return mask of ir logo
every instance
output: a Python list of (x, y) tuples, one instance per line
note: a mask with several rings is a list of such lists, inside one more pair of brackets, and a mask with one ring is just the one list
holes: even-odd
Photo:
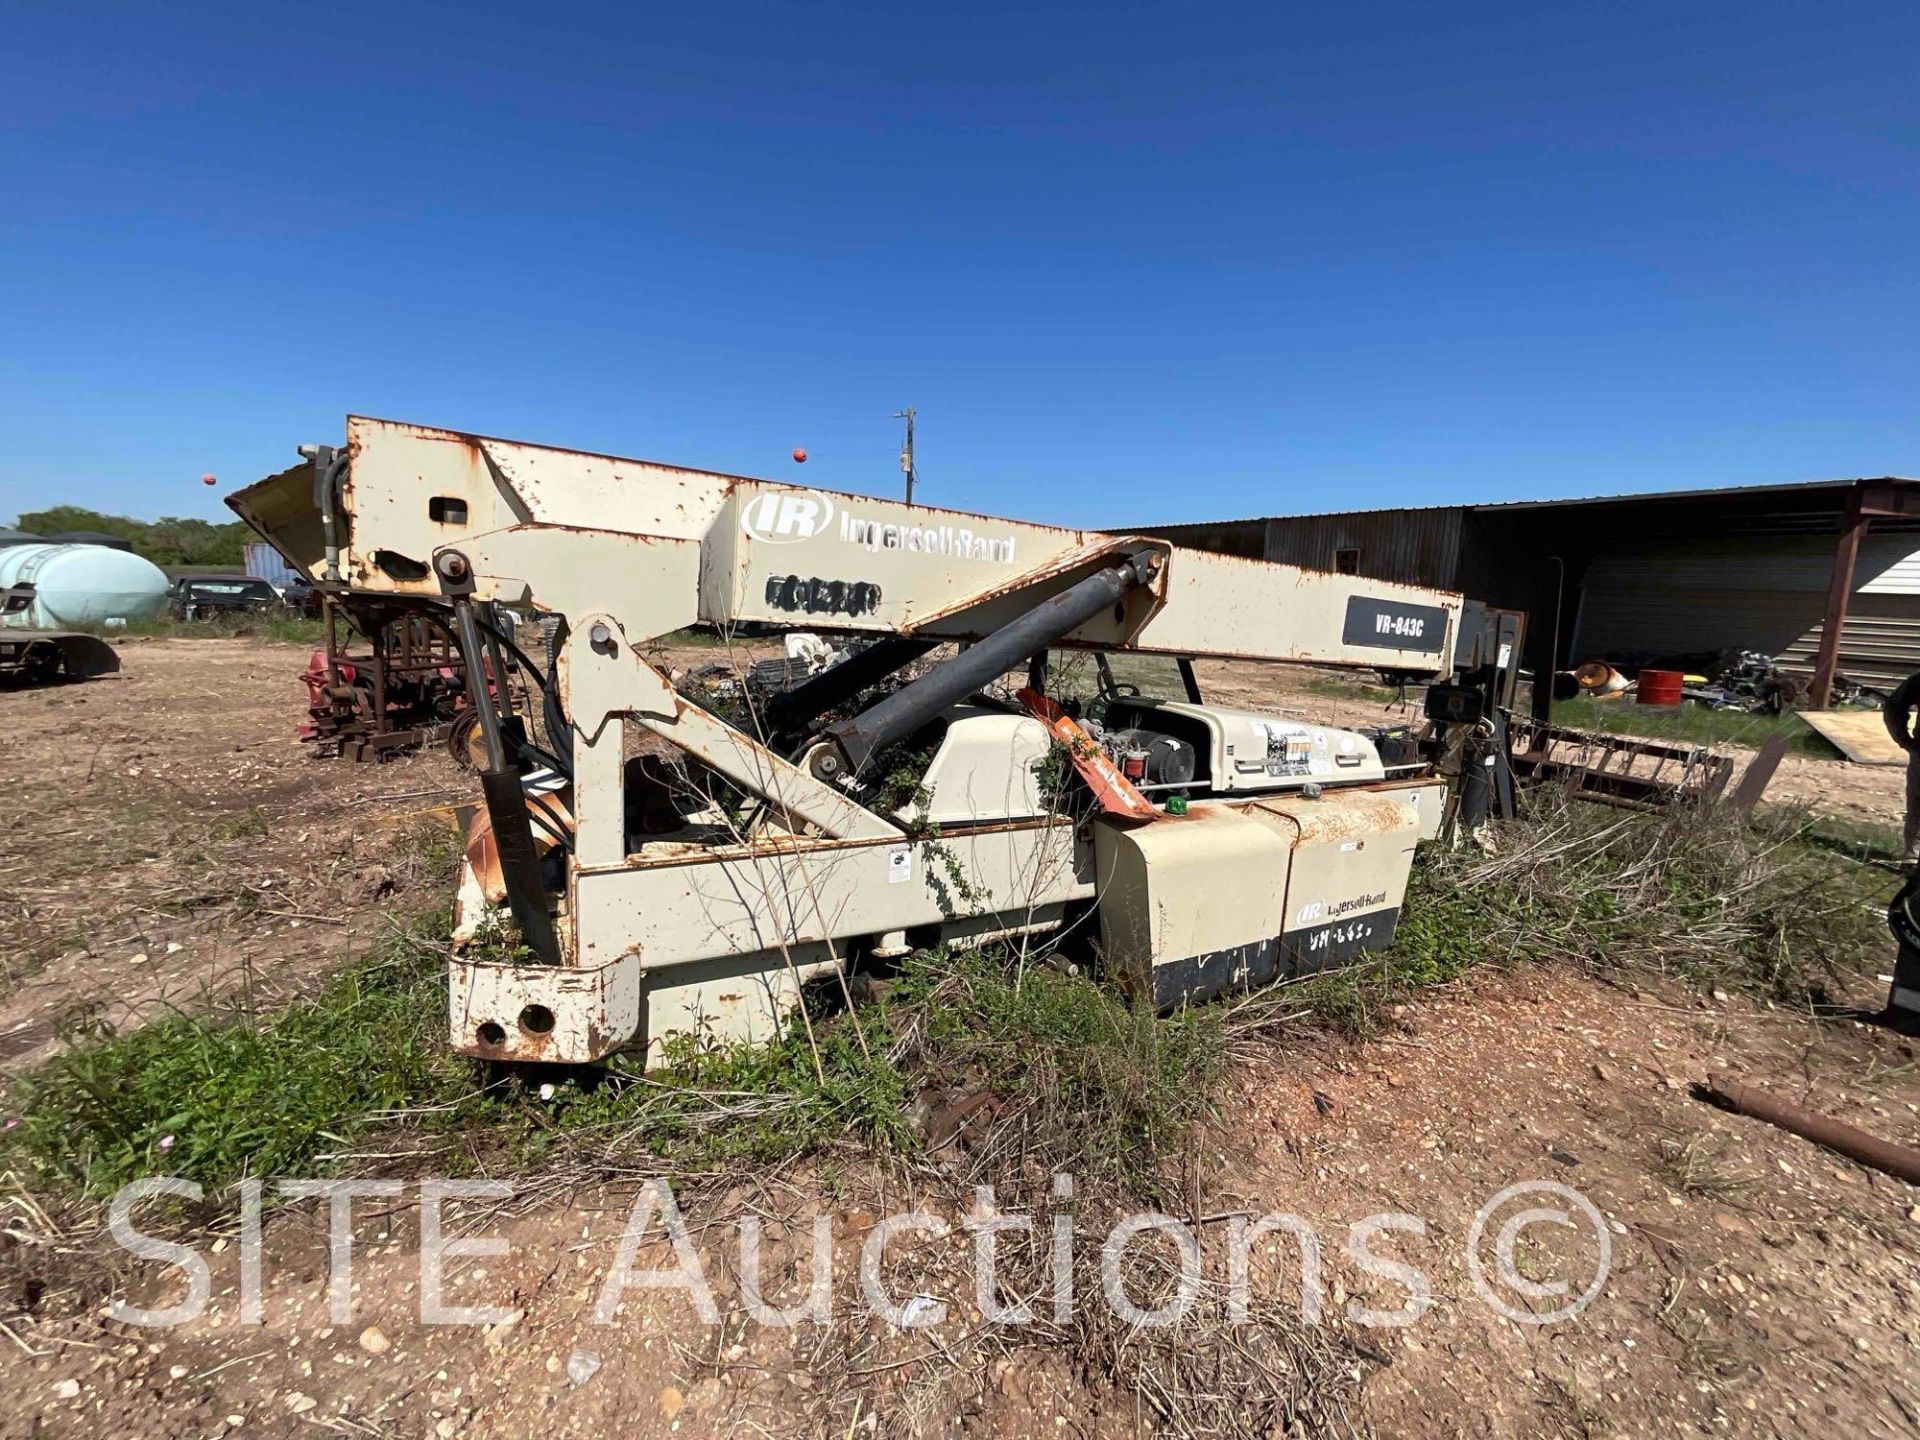
[(780, 544), (809, 539), (822, 533), (830, 523), (834, 508), (831, 499), (820, 491), (808, 490), (765, 493), (754, 498), (746, 507), (742, 516), (742, 528), (746, 534), (762, 542)]

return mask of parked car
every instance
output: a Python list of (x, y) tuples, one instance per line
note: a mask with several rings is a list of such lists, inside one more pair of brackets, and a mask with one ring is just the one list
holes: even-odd
[(207, 576), (203, 577), (183, 577), (175, 582), (170, 599), (170, 612), (178, 618), (192, 620), (239, 613), (266, 614), (282, 609), (281, 597), (267, 581), (243, 576)]
[(296, 575), (281, 592), (283, 602), (290, 612), (309, 618), (319, 618), (323, 615), (322, 592), (301, 576)]

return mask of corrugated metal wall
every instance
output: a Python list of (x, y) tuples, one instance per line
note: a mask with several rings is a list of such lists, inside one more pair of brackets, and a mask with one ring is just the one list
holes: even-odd
[(1186, 547), (1250, 559), (1264, 559), (1267, 519), (1240, 520), (1139, 527), (1121, 532), (1110, 532), (1155, 536)]
[[(1856, 566), (1855, 593), (1920, 595), (1920, 537), (1909, 535), (1874, 536), (1871, 532), (1864, 539)], [(1882, 548), (1890, 552), (1908, 550), (1912, 553), (1896, 554), (1889, 564), (1880, 552)]]
[[(1840, 673), (1858, 681), (1893, 685), (1920, 669), (1920, 619), (1916, 619), (1916, 602), (1912, 596), (1891, 597), (1856, 594), (1841, 635)], [(1783, 663), (1811, 671), (1823, 626), (1817, 623), (1778, 656)]]
[(1195, 523), (1139, 528), (1129, 533), (1151, 534), (1196, 549), (1334, 571), (1337, 550), (1359, 550), (1359, 575), (1451, 589), (1457, 586), (1463, 511), (1461, 506)]
[[(1735, 649), (1758, 650), (1793, 665), (1810, 667), (1819, 639), (1836, 538), (1831, 534), (1659, 539), (1613, 548), (1594, 559), (1584, 579), (1574, 657), (1614, 659)], [(1870, 533), (1863, 540), (1856, 566), (1855, 591), (1841, 643), (1840, 672), (1860, 680), (1896, 681), (1920, 667), (1920, 535)]]
[(298, 578), (298, 574), (272, 546), (262, 540), (244, 543), (245, 572), (249, 577), (266, 580), (277, 588), (284, 588)]
[(1337, 550), (1358, 549), (1358, 573), (1369, 577), (1453, 589), (1457, 583), (1463, 510), (1460, 506), (1439, 508), (1368, 511), (1301, 517), (1277, 517), (1266, 521), (1265, 559), (1323, 570), (1334, 570)]

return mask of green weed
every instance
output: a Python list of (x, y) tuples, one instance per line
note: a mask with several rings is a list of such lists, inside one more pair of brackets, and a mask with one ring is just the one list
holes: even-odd
[(264, 807), (256, 806), (246, 810), (217, 816), (209, 826), (209, 837), (216, 843), (266, 837), (270, 832), (270, 823)]
[[(1563, 961), (1601, 973), (1649, 972), (1752, 993), (1803, 1009), (1834, 1005), (1850, 980), (1881, 962), (1889, 944), (1882, 915), (1891, 887), (1883, 872), (1861, 865), (1827, 823), (1783, 807), (1749, 824), (1720, 810), (1679, 807), (1648, 815), (1570, 801), (1556, 793), (1535, 792), (1521, 817), (1498, 833), (1499, 854), (1426, 850), (1418, 857), (1394, 945), (1374, 968), (1327, 982), (1324, 1004), (1339, 1019), (1427, 984), (1446, 982), (1478, 962)], [(1344, 992), (1356, 984), (1366, 989), (1361, 998)]]
[(284, 612), (264, 614), (234, 614), (191, 620), (168, 616), (132, 621), (113, 627), (91, 624), (69, 627), (112, 640), (133, 638), (150, 639), (217, 639), (254, 638), (276, 643), (315, 647), (324, 643), (324, 625), (321, 620)]
[(1804, 843), (1862, 863), (1897, 866), (1903, 858), (1904, 844), (1900, 829), (1896, 826), (1827, 815), (1798, 817), (1788, 812), (1788, 824), (1799, 822), (1802, 839)]
[(19, 1123), (0, 1142), (5, 1163), (91, 1194), (103, 1195), (144, 1174), (174, 1174), (215, 1188), (246, 1175), (310, 1174), (320, 1154), (348, 1147), (352, 1137), (380, 1123), (386, 1112), (477, 1097), (474, 1068), (446, 1049), (444, 962), (432, 947), (445, 933), (445, 917), (438, 917), (325, 984), (315, 996), (270, 1016), (171, 1013), (124, 1034), (88, 1034), (18, 1084)]
[(1702, 1131), (1661, 1142), (1656, 1168), (1674, 1189), (1683, 1193), (1712, 1197), (1732, 1195), (1747, 1187), (1751, 1182), (1732, 1171), (1727, 1162), (1728, 1137)]
[(770, 1163), (851, 1143), (888, 1154), (918, 1151), (912, 1104), (921, 1091), (966, 1082), (1019, 1101), (1027, 1142), (1053, 1166), (1149, 1182), (1205, 1110), (1224, 1049), (1220, 1015), (1203, 1007), (1159, 1022), (1091, 980), (981, 952), (914, 956), (880, 1002), (859, 1011), (820, 1015), (768, 1045), (715, 1047), (688, 1036), (674, 1039), (654, 1071), (620, 1058), (596, 1084), (563, 1087), (544, 1104), (447, 1050), (441, 919), (331, 980), (316, 996), (268, 1017), (172, 1014), (125, 1034), (92, 1033), (20, 1083), (18, 1125), (0, 1141), (0, 1163), (84, 1193), (103, 1196), (143, 1174), (179, 1175), (214, 1189), (247, 1175), (314, 1175), (370, 1131), (404, 1121), (441, 1133), (458, 1130), (466, 1147), (531, 1170), (565, 1157), (597, 1167), (639, 1153), (694, 1171), (734, 1162)]
[(673, 631), (659, 637), (651, 643), (664, 647), (681, 648), (727, 648), (733, 643), (730, 637), (713, 628), (702, 626), (692, 626)]
[(1029, 1108), (1024, 1119), (1026, 1148), (1041, 1168), (1115, 1179), (1150, 1195), (1162, 1188), (1164, 1166), (1183, 1149), (1195, 1124), (1208, 1114), (1226, 1056), (1225, 1008), (1218, 1006), (1185, 1007), (1166, 1017), (1129, 1003), (1109, 986), (1041, 963), (1010, 965), (989, 955), (923, 956), (918, 972), (932, 984), (929, 1001), (929, 1045), (922, 1062), (929, 1076), (972, 1076), (977, 1083)]
[(970, 1087), (1020, 1105), (1023, 1145), (1047, 1167), (1150, 1184), (1205, 1111), (1225, 1050), (1221, 1012), (1205, 1007), (1159, 1020), (1090, 980), (992, 951), (934, 952), (911, 956), (877, 1002), (856, 1012), (820, 1017), (768, 1045), (711, 1048), (688, 1036), (669, 1042), (661, 1066), (645, 1074), (617, 1069), (598, 1087), (561, 1093), (550, 1130), (521, 1152), (522, 1163), (541, 1164), (559, 1148), (604, 1156), (639, 1151), (701, 1169), (736, 1161), (775, 1162), (853, 1142), (885, 1153), (914, 1154), (921, 1147), (913, 1106), (921, 1093)]
[(1591, 730), (1703, 745), (1728, 744), (1756, 748), (1777, 733), (1786, 735), (1789, 752), (1833, 759), (1839, 752), (1795, 714), (1771, 715), (1705, 708), (1690, 702), (1674, 708), (1640, 706), (1629, 699), (1602, 701), (1581, 697), (1553, 704), (1551, 715), (1553, 723)]
[[(443, 916), (336, 977), (311, 998), (273, 1015), (170, 1014), (135, 1032), (88, 1036), (19, 1084), (17, 1126), (0, 1139), (0, 1164), (97, 1195), (146, 1173), (180, 1174), (214, 1188), (246, 1174), (311, 1175), (373, 1130), (399, 1122), (459, 1134), (462, 1150), (530, 1169), (565, 1160), (594, 1170), (648, 1156), (688, 1171), (854, 1149), (909, 1156), (923, 1143), (915, 1106), (932, 1094), (985, 1094), (994, 1100), (994, 1164), (1067, 1171), (1146, 1195), (1158, 1194), (1213, 1102), (1236, 1022), (1228, 1005), (1201, 1005), (1159, 1018), (1092, 978), (1004, 950), (911, 955), (871, 1006), (841, 1010), (836, 987), (773, 1043), (753, 1048), (674, 1039), (653, 1071), (621, 1056), (595, 1084), (563, 1085), (549, 1104), (484, 1073), (446, 1048)], [(1602, 972), (1653, 971), (1814, 1007), (1882, 956), (1885, 877), (1809, 840), (1805, 822), (1783, 811), (1749, 827), (1712, 811), (1624, 812), (1541, 796), (1501, 835), (1499, 854), (1429, 849), (1418, 858), (1395, 944), (1367, 966), (1318, 978), (1287, 993), (1325, 1020), (1365, 1034), (1391, 1005), (1485, 963), (1559, 961)]]
[(1399, 700), (1401, 692), (1396, 688), (1362, 680), (1358, 676), (1308, 673), (1299, 682), (1299, 687), (1309, 693), (1340, 700), (1366, 700), (1384, 705)]

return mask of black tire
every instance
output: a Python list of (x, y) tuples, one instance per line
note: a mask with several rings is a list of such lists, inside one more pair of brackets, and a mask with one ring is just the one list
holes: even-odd
[(58, 683), (63, 676), (65, 668), (65, 655), (57, 645), (40, 643), (30, 647), (23, 659), (21, 672), (27, 683), (34, 685), (45, 685)]

